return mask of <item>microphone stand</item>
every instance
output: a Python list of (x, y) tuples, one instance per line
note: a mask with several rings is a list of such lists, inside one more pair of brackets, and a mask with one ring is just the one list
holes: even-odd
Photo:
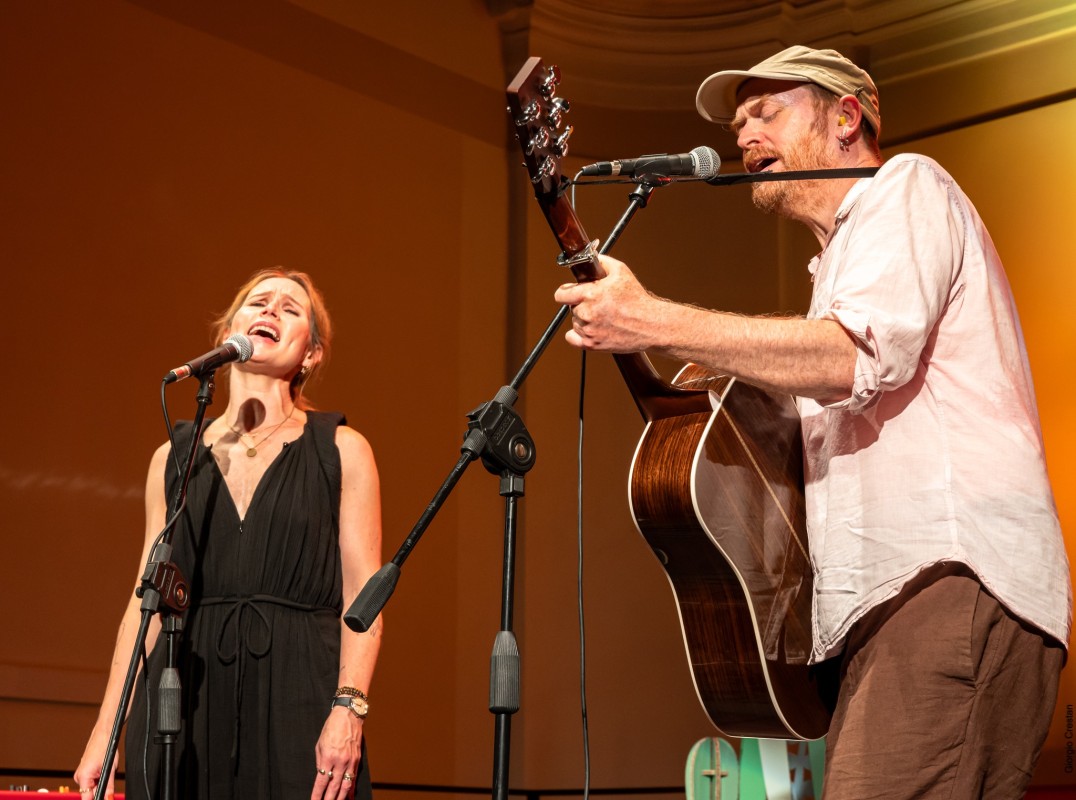
[(481, 459), (487, 470), (500, 476), (500, 495), (505, 498), (504, 535), (500, 629), (496, 635), (491, 656), (490, 698), (489, 709), (495, 716), (493, 798), (507, 800), (508, 792), (511, 715), (519, 710), (519, 650), (512, 627), (514, 606), (516, 540), (518, 499), (524, 495), (524, 475), (532, 468), (536, 456), (535, 445), (521, 418), (513, 407), (518, 397), (518, 389), (552, 339), (567, 313), (563, 308), (550, 325), (510, 385), (502, 386), (493, 399), (469, 413), (468, 431), (461, 449), (461, 456), (393, 558), (370, 578), (343, 617), (350, 629), (361, 632), (368, 630), (393, 592), (400, 573), (400, 568), (472, 461)]
[(172, 541), (175, 524), (186, 503), (186, 493), (203, 427), (206, 409), (212, 402), (215, 385), (213, 381), (214, 371), (208, 371), (201, 378), (194, 424), (194, 435), (189, 446), (170, 516), (149, 557), (136, 594), (142, 601), (140, 622), (102, 766), (102, 771), (94, 792), (94, 800), (104, 800), (112, 765), (115, 759), (129, 701), (139, 666), (139, 659), (144, 650), (150, 622), (155, 613), (160, 613), (162, 630), (166, 635), (166, 663), (158, 689), (158, 735), (154, 740), (162, 745), (162, 800), (173, 800), (176, 786), (175, 747), (181, 728), (181, 686), (177, 667), (178, 639), (183, 627), (183, 614), (190, 602), (189, 586), (177, 565), (172, 562)]
[[(472, 461), (481, 459), (487, 470), (500, 476), (500, 493), (505, 499), (505, 530), (500, 629), (496, 635), (491, 656), (490, 695), (489, 710), (495, 715), (494, 756), (492, 795), (495, 800), (507, 800), (508, 792), (511, 715), (519, 710), (519, 650), (512, 628), (514, 601), (516, 539), (518, 499), (524, 495), (524, 475), (535, 464), (535, 444), (514, 407), (519, 389), (570, 312), (569, 307), (562, 305), (509, 384), (500, 388), (493, 399), (468, 414), (468, 430), (461, 448), (461, 455), (394, 556), (369, 579), (343, 616), (344, 621), (354, 632), (368, 631), (395, 590), (403, 564)], [(604, 253), (614, 244), (638, 208), (644, 208), (653, 190), (667, 180), (642, 180), (630, 196), (630, 206), (603, 244), (600, 252)]]
[[(494, 800), (507, 800), (511, 715), (519, 710), (519, 650), (512, 628), (514, 598), (517, 500), (524, 495), (524, 475), (535, 464), (535, 445), (514, 407), (519, 389), (571, 310), (562, 305), (510, 383), (500, 388), (492, 401), (483, 404), (467, 415), (470, 421), (459, 458), (391, 560), (371, 576), (343, 616), (344, 623), (357, 633), (369, 630), (395, 590), (403, 564), (470, 464), (480, 458), (488, 471), (500, 475), (500, 493), (505, 499), (505, 534), (502, 585), (501, 627), (495, 638), (491, 659), (489, 710), (495, 715), (494, 760), (492, 794)], [(639, 209), (645, 208), (654, 189), (672, 182), (668, 176), (652, 174), (636, 176), (627, 208), (599, 249), (599, 254), (607, 254)], [(719, 182), (720, 175), (707, 181), (713, 184), (830, 177), (860, 177), (874, 174), (878, 168), (851, 169), (781, 173), (754, 173)], [(571, 265), (572, 259), (563, 254), (558, 258), (559, 265)], [(594, 185), (605, 181), (586, 181)], [(685, 391), (671, 386), (674, 392)]]

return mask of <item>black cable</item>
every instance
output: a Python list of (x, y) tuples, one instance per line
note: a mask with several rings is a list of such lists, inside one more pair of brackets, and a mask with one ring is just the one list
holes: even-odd
[(586, 648), (585, 643), (584, 584), (583, 495), (583, 454), (584, 432), (584, 411), (587, 353), (583, 350), (581, 361), (579, 404), (578, 414), (579, 420), (577, 458), (577, 551), (578, 564), (577, 583), (580, 648), (580, 693), (584, 764), (584, 775), (583, 798), (588, 800), (590, 788), (590, 759), (588, 722), (586, 692)]
[(148, 764), (148, 752), (150, 741), (150, 730), (152, 725), (151, 716), (150, 690), (148, 678), (148, 659), (144, 642), (141, 649), (143, 687), (146, 698), (146, 715), (143, 748), (142, 749), (143, 781), (146, 794), (146, 798), (152, 798), (153, 794), (150, 790)]
[[(142, 641), (140, 654), (142, 665), (141, 676), (145, 695), (146, 721), (142, 751), (143, 781), (147, 799), (154, 796), (150, 789), (148, 764), (150, 739), (150, 730), (152, 726), (152, 697), (148, 677), (148, 660), (146, 642)], [(183, 470), (179, 462), (173, 427), (171, 423), (167, 405), (166, 382), (161, 382), (161, 407), (170, 444), (172, 459), (178, 475), (182, 475)], [(165, 523), (162, 529), (155, 538), (149, 550), (151, 556), (162, 541), (168, 531), (172, 529), (185, 509), (187, 499), (185, 494), (179, 507)]]
[[(584, 599), (583, 588), (584, 584), (583, 515), (583, 470), (584, 412), (587, 354), (584, 349), (581, 360), (578, 416), (579, 420), (577, 454), (577, 592), (580, 648), (580, 702), (584, 765), (583, 800), (588, 800), (590, 791), (590, 778), (591, 774), (588, 719), (586, 693), (586, 656)], [(571, 183), (570, 205), (575, 206), (575, 189), (581, 171)]]
[(161, 387), (161, 405), (166, 429), (171, 447), (171, 452), (174, 465), (178, 474), (182, 474), (183, 470), (179, 460), (174, 436), (173, 427), (170, 421), (167, 405), (166, 392), (167, 382), (162, 380)]
[(664, 185), (671, 183), (704, 183), (714, 186), (725, 186), (752, 183), (780, 181), (813, 180), (837, 178), (854, 178), (871, 177), (877, 173), (880, 167), (854, 167), (828, 169), (775, 172), (740, 173), (719, 174), (711, 177), (681, 176), (655, 179), (651, 178), (645, 179), (628, 176), (580, 180), (581, 171), (567, 183), (571, 185), (574, 207), (574, 191), (576, 186), (621, 185), (636, 185), (648, 182)]

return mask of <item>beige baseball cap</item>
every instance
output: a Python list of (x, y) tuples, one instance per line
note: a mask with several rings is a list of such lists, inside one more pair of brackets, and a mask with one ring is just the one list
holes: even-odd
[(848, 94), (856, 97), (861, 105), (863, 114), (877, 136), (881, 130), (878, 90), (869, 74), (836, 51), (829, 49), (818, 50), (796, 44), (764, 60), (747, 70), (726, 70), (712, 74), (702, 82), (697, 93), (696, 104), (699, 113), (707, 120), (720, 123), (731, 123), (738, 105), (736, 97), (739, 89), (748, 79), (757, 78), (813, 83), (840, 96)]

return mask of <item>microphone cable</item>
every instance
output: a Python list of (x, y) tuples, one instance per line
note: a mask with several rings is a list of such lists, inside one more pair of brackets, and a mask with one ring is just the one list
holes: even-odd
[(591, 772), (586, 683), (586, 652), (584, 598), (584, 550), (583, 527), (583, 486), (585, 397), (587, 353), (584, 349), (581, 359), (578, 413), (577, 473), (577, 593), (579, 638), (580, 702), (584, 767), (583, 800), (589, 800)]
[[(155, 649), (156, 642), (149, 645), (143, 640), (140, 649), (141, 670), (140, 675), (145, 696), (145, 727), (141, 750), (142, 776), (146, 797), (154, 797), (149, 781), (149, 750), (151, 739), (153, 697), (149, 680), (148, 650)], [(166, 388), (168, 384), (162, 380), (160, 390), (161, 409), (170, 444), (172, 460), (178, 476), (182, 476), (183, 471), (177, 451), (173, 427), (168, 409)], [(167, 532), (175, 526), (186, 507), (186, 495), (180, 506), (166, 521), (162, 530), (158, 533), (149, 549), (151, 556), (164, 538)], [(158, 786), (160, 779), (160, 766), (157, 777)], [(129, 699), (128, 704), (133, 703), (133, 696)], [(107, 775), (101, 778), (107, 780)]]
[[(586, 655), (584, 591), (583, 489), (585, 397), (587, 353), (584, 349), (581, 353), (580, 380), (578, 410), (577, 472), (577, 599), (579, 638), (580, 705), (584, 768), (583, 800), (589, 800), (591, 769), (586, 683)], [(583, 174), (581, 169), (570, 184), (570, 205), (575, 208), (576, 181)]]

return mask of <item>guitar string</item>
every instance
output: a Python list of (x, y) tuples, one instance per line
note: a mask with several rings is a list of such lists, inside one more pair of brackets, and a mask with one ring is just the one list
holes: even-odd
[(796, 533), (795, 527), (786, 513), (784, 508), (777, 496), (770, 483), (766, 478), (749, 448), (745, 440), (729, 413), (722, 407), (722, 411), (729, 425), (751, 462), (755, 470), (762, 479), (765, 486), (790, 531), (792, 537), (804, 558), (809, 561), (808, 553)]

